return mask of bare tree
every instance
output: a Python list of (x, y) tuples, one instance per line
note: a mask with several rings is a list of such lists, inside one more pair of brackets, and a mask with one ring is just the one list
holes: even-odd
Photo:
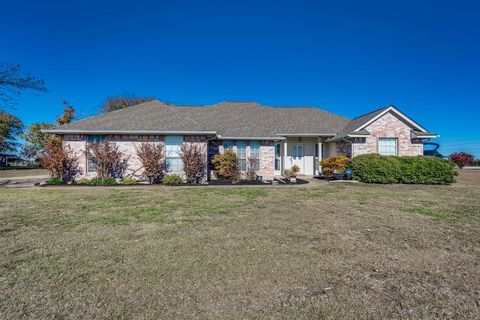
[(138, 97), (134, 95), (130, 94), (126, 94), (122, 96), (107, 97), (103, 103), (101, 109), (103, 113), (107, 113), (113, 111), (118, 110), (138, 104), (154, 100), (156, 99), (152, 97)]
[(45, 86), (44, 81), (37, 78), (30, 73), (22, 72), (19, 64), (0, 63), (0, 102), (4, 107), (16, 105), (17, 99), (23, 91), (32, 91), (47, 92), (48, 90)]

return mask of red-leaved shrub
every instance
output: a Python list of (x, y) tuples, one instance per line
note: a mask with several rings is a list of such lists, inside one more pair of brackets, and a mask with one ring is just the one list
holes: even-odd
[(459, 152), (457, 153), (452, 153), (449, 157), (449, 159), (453, 162), (461, 169), (466, 165), (468, 165), (473, 164), (474, 160), (474, 159), (473, 155), (463, 152)]
[(116, 178), (123, 178), (128, 166), (128, 158), (125, 157), (123, 153), (119, 151), (118, 146), (113, 142), (108, 140), (104, 141), (99, 141), (93, 142), (87, 146), (87, 156), (94, 164), (96, 169), (97, 177), (101, 179), (106, 179), (111, 177)]
[(55, 136), (51, 136), (46, 141), (43, 154), (40, 159), (41, 166), (49, 170), (52, 178), (59, 178), (64, 182), (73, 181), (78, 174), (82, 173), (78, 165), (78, 160), (70, 146), (63, 146), (63, 142), (61, 138)]
[(145, 177), (150, 184), (154, 184), (161, 183), (164, 173), (164, 153), (162, 144), (148, 143), (142, 143), (136, 150), (138, 158), (139, 158), (142, 164), (143, 170), (143, 177)]
[(183, 170), (184, 170), (187, 183), (194, 183), (200, 180), (205, 176), (206, 170), (206, 151), (204, 147), (200, 145), (196, 144), (184, 143), (181, 147), (181, 157), (183, 164)]

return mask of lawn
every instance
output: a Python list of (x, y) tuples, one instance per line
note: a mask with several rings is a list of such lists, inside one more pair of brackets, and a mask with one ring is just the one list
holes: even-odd
[(458, 178), (458, 183), (448, 186), (333, 184), (315, 187), (215, 188), (149, 188), (129, 187), (0, 189), (0, 318), (38, 318), (237, 319), (287, 318), (292, 319), (430, 319), (446, 318), (467, 319), (479, 318), (480, 311), (480, 171), (464, 171)]
[(48, 170), (39, 168), (17, 168), (13, 169), (9, 168), (4, 168), (0, 169), (0, 179), (3, 178), (21, 177), (26, 176), (36, 176), (47, 175), (49, 174)]

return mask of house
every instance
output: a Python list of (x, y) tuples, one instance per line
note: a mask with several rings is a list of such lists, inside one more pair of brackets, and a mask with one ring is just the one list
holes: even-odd
[(108, 138), (116, 143), (124, 154), (129, 156), (129, 170), (136, 170), (141, 166), (136, 154), (136, 146), (142, 142), (164, 143), (166, 154), (166, 172), (182, 173), (182, 162), (180, 158), (180, 148), (183, 143), (191, 143), (203, 145), (207, 149), (208, 164), (214, 155), (230, 148), (238, 155), (241, 171), (247, 170), (248, 159), (252, 159), (258, 175), (265, 179), (270, 179), (295, 165), (300, 166), (300, 174), (312, 176), (319, 173), (319, 160), (336, 155), (354, 156), (367, 153), (378, 153), (386, 155), (423, 155), (423, 141), (437, 137), (393, 106), (388, 106), (351, 120), (345, 117), (312, 107), (274, 107), (264, 106), (254, 102), (224, 102), (209, 106), (195, 106), (169, 105), (156, 100), (67, 124), (47, 131), (64, 136), (64, 145), (69, 145), (80, 159), (80, 165), (85, 176), (95, 176), (95, 171), (85, 153), (88, 143)]
[(0, 168), (5, 167), (12, 165), (17, 161), (21, 159), (17, 156), (13, 154), (5, 153), (1, 153), (0, 151)]

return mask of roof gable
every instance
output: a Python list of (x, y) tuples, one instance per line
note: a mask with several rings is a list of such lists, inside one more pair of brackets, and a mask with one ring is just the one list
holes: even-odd
[(413, 130), (421, 132), (427, 132), (427, 130), (414, 121), (399, 110), (399, 109), (392, 105), (390, 105), (363, 115), (353, 119), (341, 130), (334, 138), (330, 139), (331, 141), (340, 140), (349, 137), (360, 136), (364, 136), (369, 134), (366, 128), (386, 114), (390, 112), (397, 116), (403, 121), (409, 125)]

